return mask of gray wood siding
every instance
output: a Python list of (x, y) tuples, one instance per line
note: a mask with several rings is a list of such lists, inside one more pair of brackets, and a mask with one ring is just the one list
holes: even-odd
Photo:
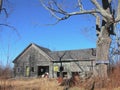
[[(62, 65), (64, 68), (63, 72), (67, 72), (68, 77), (70, 77), (72, 76), (72, 72), (80, 72), (91, 71), (95, 71), (94, 66), (95, 66), (95, 57), (96, 56), (92, 55), (93, 51), (93, 49), (77, 50), (69, 51), (71, 50), (67, 51), (58, 51), (53, 52), (48, 49), (41, 47), (38, 46), (34, 44), (30, 44), (17, 58), (13, 61), (14, 65), (14, 73), (15, 77), (23, 77), (27, 76), (27, 71), (29, 71), (29, 76), (32, 77), (37, 77), (38, 75), (38, 65), (39, 67), (42, 66), (48, 66), (49, 68), (49, 77), (57, 77), (57, 72), (59, 72), (59, 70), (58, 71), (54, 71), (54, 66), (58, 66), (58, 69), (60, 66), (60, 61), (59, 63), (60, 55), (63, 55), (65, 53), (64, 57), (62, 57), (63, 63), (62, 61)], [(90, 60), (90, 58), (94, 58), (93, 60)], [(34, 71), (31, 70), (34, 69)], [(83, 58), (85, 59), (82, 59)]]
[[(36, 67), (40, 66), (50, 66), (51, 65), (50, 59), (49, 61), (48, 58), (47, 58), (40, 53), (39, 52), (38, 50), (35, 49), (37, 48), (31, 47), (29, 49), (25, 51), (25, 53), (20, 56), (14, 64), (15, 72), (15, 76), (19, 76), (18, 77), (22, 76), (26, 76), (26, 66), (27, 66), (31, 67), (29, 68), (34, 67), (34, 72), (30, 72), (30, 76), (37, 76), (37, 72), (38, 74), (37, 70), (38, 68)], [(49, 72), (50, 70), (51, 72), (51, 67), (49, 67), (50, 68)], [(20, 69), (19, 71), (17, 70)]]

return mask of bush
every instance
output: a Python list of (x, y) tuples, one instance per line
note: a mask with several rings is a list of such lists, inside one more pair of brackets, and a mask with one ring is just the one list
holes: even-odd
[(116, 62), (116, 63), (113, 68), (110, 72), (111, 72), (109, 76), (110, 76), (110, 86), (113, 87), (120, 87), (120, 61)]
[(3, 79), (7, 79), (12, 77), (12, 68), (8, 65), (4, 66), (6, 67), (0, 65), (0, 78)]

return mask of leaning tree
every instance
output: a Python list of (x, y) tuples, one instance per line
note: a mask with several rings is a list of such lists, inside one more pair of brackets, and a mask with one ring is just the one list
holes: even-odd
[[(96, 48), (96, 66), (98, 69), (98, 75), (103, 78), (107, 78), (108, 77), (107, 72), (107, 66), (109, 59), (109, 50), (112, 39), (111, 40), (111, 35), (115, 35), (114, 30), (114, 29), (116, 25), (120, 20), (120, 0), (87, 0), (90, 1), (93, 5), (94, 6), (90, 9), (86, 9), (84, 8), (88, 6), (85, 4), (83, 4), (86, 0), (73, 0), (70, 2), (76, 2), (76, 4), (79, 9), (80, 10), (77, 10), (70, 12), (70, 10), (63, 8), (60, 2), (61, 0), (40, 0), (41, 3), (43, 7), (49, 11), (52, 15), (53, 16), (57, 19), (57, 24), (60, 21), (65, 20), (73, 16), (80, 15), (88, 14), (95, 17), (96, 19), (96, 33), (97, 37)], [(117, 7), (112, 7), (115, 6)]]

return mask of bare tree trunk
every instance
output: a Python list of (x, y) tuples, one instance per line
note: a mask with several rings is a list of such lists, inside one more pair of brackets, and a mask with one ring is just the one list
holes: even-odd
[[(109, 50), (111, 42), (110, 34), (112, 34), (112, 32), (110, 32), (113, 28), (112, 24), (108, 23), (111, 21), (109, 19), (105, 19), (103, 16), (101, 28), (98, 28), (99, 33), (97, 43), (97, 47), (96, 60), (97, 64), (96, 62), (98, 71), (98, 76), (101, 78), (106, 78), (108, 77), (107, 73), (107, 69), (109, 61)], [(110, 2), (108, 1), (110, 0), (102, 0), (103, 8), (105, 11), (111, 15), (112, 15), (111, 6)]]
[(98, 70), (98, 76), (102, 78), (107, 78), (108, 77), (107, 72), (107, 66), (108, 68), (107, 64), (108, 66), (109, 55), (109, 51), (111, 40), (111, 38), (109, 37), (105, 37), (107, 38), (100, 37), (97, 41), (97, 47), (96, 60), (97, 64), (96, 62)]

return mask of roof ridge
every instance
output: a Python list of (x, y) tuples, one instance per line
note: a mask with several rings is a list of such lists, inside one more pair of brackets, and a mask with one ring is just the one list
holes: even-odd
[(85, 49), (77, 49), (69, 50), (65, 50), (53, 51), (50, 52), (60, 52), (73, 51), (79, 51), (86, 50), (97, 49), (95, 48), (87, 48)]
[(45, 49), (49, 52), (50, 52), (52, 51), (48, 48), (41, 46), (38, 45), (34, 43), (31, 43), (44, 51), (43, 49)]

